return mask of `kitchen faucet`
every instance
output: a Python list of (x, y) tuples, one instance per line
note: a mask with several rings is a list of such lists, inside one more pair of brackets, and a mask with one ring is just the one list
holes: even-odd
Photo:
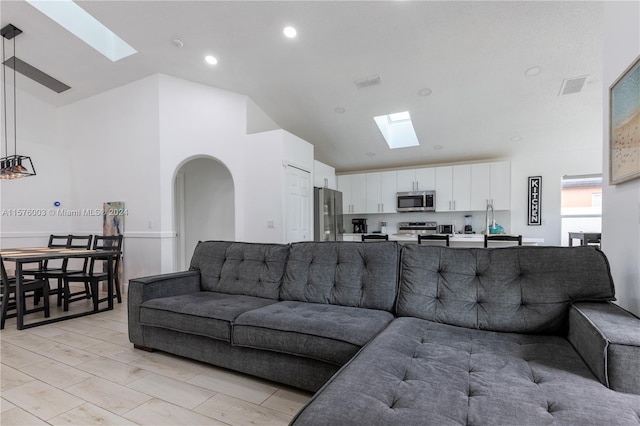
[[(486, 231), (486, 235), (490, 235), (490, 224), (494, 229), (495, 227), (495, 223), (494, 210), (491, 202), (487, 201), (487, 205), (485, 213)], [(489, 220), (489, 209), (491, 212), (491, 220)]]

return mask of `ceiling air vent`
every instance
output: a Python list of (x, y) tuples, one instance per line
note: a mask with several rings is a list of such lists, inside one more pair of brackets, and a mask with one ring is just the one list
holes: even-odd
[(582, 77), (578, 77), (569, 79), (565, 79), (562, 84), (559, 94), (559, 96), (562, 95), (577, 93), (581, 91), (588, 76), (584, 76)]
[(355, 80), (354, 82), (357, 87), (361, 89), (364, 88), (381, 84), (382, 82), (380, 75), (375, 75), (371, 76)]

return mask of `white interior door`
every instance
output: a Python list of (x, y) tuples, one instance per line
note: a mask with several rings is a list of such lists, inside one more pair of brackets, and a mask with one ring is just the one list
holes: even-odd
[(307, 241), (311, 240), (311, 217), (310, 172), (288, 165), (286, 169), (286, 204), (285, 208), (286, 222), (286, 242)]

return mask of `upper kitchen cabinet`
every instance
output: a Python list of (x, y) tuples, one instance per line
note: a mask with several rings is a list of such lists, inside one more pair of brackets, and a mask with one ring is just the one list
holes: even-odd
[(417, 191), (434, 190), (436, 186), (436, 173), (435, 168), (419, 168), (417, 169), (413, 169), (397, 170), (396, 174), (397, 180), (397, 192)]
[(510, 210), (510, 162), (506, 161), (501, 162), (496, 162), (475, 164), (471, 165), (471, 210), (485, 210), (488, 204), (492, 204), (495, 210)]
[(338, 190), (342, 192), (343, 198), (343, 214), (363, 214), (367, 212), (366, 207), (366, 174), (353, 174), (351, 175), (341, 175), (337, 177), (337, 184)]
[(366, 174), (366, 213), (396, 213), (396, 171), (389, 171), (387, 172), (374, 172)]
[(337, 189), (337, 181), (335, 173), (335, 168), (321, 162), (314, 160), (314, 186), (317, 187), (333, 189)]
[(471, 165), (457, 165), (453, 166), (435, 167), (436, 211), (467, 211), (471, 210)]

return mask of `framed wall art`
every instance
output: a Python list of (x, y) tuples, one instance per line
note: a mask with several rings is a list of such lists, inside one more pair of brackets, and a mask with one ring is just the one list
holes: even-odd
[(640, 55), (610, 87), (610, 113), (609, 180), (610, 184), (617, 184), (640, 177)]

